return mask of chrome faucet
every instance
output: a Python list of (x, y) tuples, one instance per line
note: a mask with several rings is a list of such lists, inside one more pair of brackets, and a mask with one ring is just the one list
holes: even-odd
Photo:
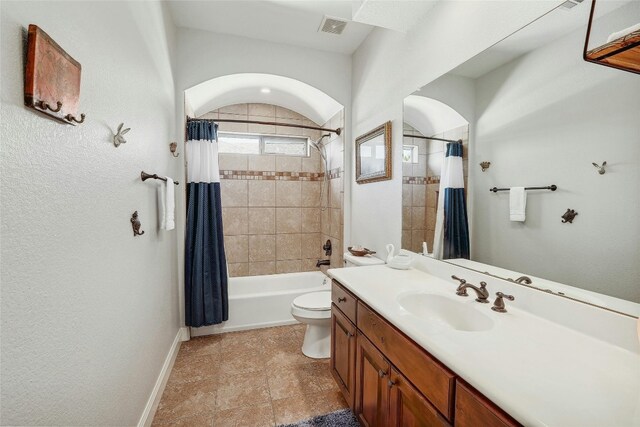
[(523, 284), (528, 285), (532, 284), (532, 279), (527, 276), (521, 276), (516, 279), (508, 279), (511, 281), (519, 284)]
[(472, 284), (468, 283), (465, 279), (461, 279), (454, 275), (451, 275), (452, 278), (459, 281), (460, 283), (456, 290), (456, 294), (460, 296), (468, 296), (467, 289), (470, 288), (475, 291), (477, 296), (476, 301), (482, 303), (488, 303), (489, 293), (487, 289), (486, 290), (487, 283), (483, 281), (480, 284), (480, 288)]

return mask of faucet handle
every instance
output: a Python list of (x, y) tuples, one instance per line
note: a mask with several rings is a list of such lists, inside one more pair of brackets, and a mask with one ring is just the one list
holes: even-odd
[(498, 291), (497, 293), (496, 291), (496, 296), (500, 298), (505, 298), (512, 301), (515, 300), (515, 297), (511, 295), (508, 295)]
[(455, 280), (457, 280), (461, 283), (459, 284), (465, 284), (466, 282), (466, 280), (464, 279), (462, 279), (456, 276), (457, 275), (452, 275), (451, 278)]
[(498, 312), (503, 313), (507, 312), (503, 299), (505, 298), (511, 301), (515, 300), (515, 296), (505, 294), (501, 292), (496, 292), (496, 294), (497, 298), (495, 299), (494, 304), (492, 308), (492, 310)]

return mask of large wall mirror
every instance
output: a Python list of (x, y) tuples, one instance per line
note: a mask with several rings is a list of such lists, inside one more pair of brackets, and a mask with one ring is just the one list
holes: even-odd
[[(407, 97), (404, 102), (402, 247), (488, 274), (512, 280), (566, 298), (571, 298), (636, 317), (640, 316), (640, 75), (585, 62), (582, 55), (590, 4), (586, 2), (568, 8), (561, 6)], [(631, 0), (599, 2), (591, 37), (606, 42), (608, 35), (636, 24), (640, 14), (640, 2)], [(562, 218), (569, 208), (579, 213), (570, 223)], [(520, 194), (516, 187), (539, 187)], [(597, 168), (607, 161), (604, 174)], [(492, 192), (494, 186), (505, 191)]]

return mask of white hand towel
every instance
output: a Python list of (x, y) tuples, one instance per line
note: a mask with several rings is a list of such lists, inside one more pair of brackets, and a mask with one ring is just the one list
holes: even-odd
[(164, 230), (173, 230), (175, 227), (175, 199), (174, 182), (171, 177), (166, 177), (166, 183), (165, 214), (164, 224), (165, 224)]
[(158, 217), (160, 221), (159, 228), (163, 230), (166, 229), (166, 191), (164, 183), (160, 182), (160, 185), (157, 186), (158, 208)]
[(525, 222), (526, 200), (526, 192), (524, 187), (511, 187), (510, 190), (510, 220), (512, 221)]

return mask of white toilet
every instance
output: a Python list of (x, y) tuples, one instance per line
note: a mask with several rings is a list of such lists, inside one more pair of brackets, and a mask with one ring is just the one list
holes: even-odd
[[(307, 325), (302, 350), (303, 354), (310, 358), (321, 359), (330, 357), (331, 341), (331, 291), (319, 291), (301, 295), (294, 299), (291, 306), (291, 311), (294, 318), (298, 321)], [(347, 267), (360, 266), (368, 266), (385, 264), (385, 261), (371, 256), (357, 257), (349, 253), (344, 253), (344, 259)]]
[(331, 291), (321, 291), (304, 294), (296, 297), (292, 303), (291, 310), (293, 317), (300, 322), (307, 325), (302, 350), (303, 354), (308, 357), (318, 359), (330, 357), (331, 311)]

